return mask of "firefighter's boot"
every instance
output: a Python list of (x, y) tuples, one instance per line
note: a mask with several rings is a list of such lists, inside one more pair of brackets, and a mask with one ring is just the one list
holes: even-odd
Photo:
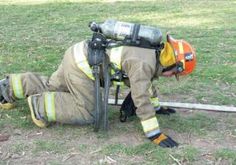
[(31, 96), (30, 96), (27, 98), (29, 107), (30, 108), (31, 116), (31, 117), (33, 121), (38, 127), (43, 128), (47, 127), (48, 125), (48, 124), (44, 118), (42, 114), (40, 114), (37, 107), (37, 103), (38, 95), (33, 95)]
[(9, 78), (8, 77), (1, 80), (0, 81), (0, 108), (3, 109), (7, 110), (15, 108), (14, 107), (13, 101), (9, 95), (9, 86), (10, 88), (9, 82)]

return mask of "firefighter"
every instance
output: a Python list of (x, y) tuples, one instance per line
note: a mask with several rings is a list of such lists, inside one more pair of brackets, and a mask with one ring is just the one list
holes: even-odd
[[(94, 123), (94, 104), (95, 100), (94, 95), (94, 78), (90, 67), (87, 60), (88, 51), (88, 46), (87, 41), (83, 41), (74, 45), (67, 50), (61, 63), (57, 70), (49, 77), (42, 76), (38, 74), (29, 72), (20, 74), (10, 74), (0, 82), (0, 107), (3, 109), (13, 109), (14, 101), (27, 98), (32, 120), (37, 126), (42, 128), (46, 127), (51, 123), (57, 122), (61, 123), (82, 125)], [(160, 76), (170, 77), (173, 76), (186, 75), (192, 72), (196, 63), (196, 58), (194, 50), (190, 44), (183, 40), (177, 40), (167, 34), (167, 39), (158, 59), (154, 49), (150, 49), (130, 46), (123, 46), (117, 47), (107, 50), (111, 62), (128, 75), (128, 80), (126, 83), (130, 86), (133, 102), (137, 108), (136, 113), (140, 120), (145, 136), (155, 143), (163, 147), (175, 147), (179, 145), (170, 137), (166, 135), (160, 130), (155, 111), (160, 106), (155, 88), (152, 84), (153, 79)]]

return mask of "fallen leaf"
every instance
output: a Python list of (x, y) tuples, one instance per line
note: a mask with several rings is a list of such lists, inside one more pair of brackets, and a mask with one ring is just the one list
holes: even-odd
[(1, 155), (1, 160), (3, 160), (3, 161), (8, 159), (11, 158), (11, 153), (6, 152), (8, 153), (3, 153), (2, 157)]
[(22, 133), (22, 131), (18, 129), (15, 129), (14, 132), (15, 135), (21, 135)]
[(7, 141), (9, 139), (10, 135), (4, 135), (0, 134), (0, 142)]
[(22, 155), (18, 154), (12, 154), (11, 157), (13, 159), (18, 159), (22, 157)]

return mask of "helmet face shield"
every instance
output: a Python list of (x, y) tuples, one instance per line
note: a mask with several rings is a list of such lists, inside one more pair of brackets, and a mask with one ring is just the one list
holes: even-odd
[(174, 51), (170, 43), (168, 42), (166, 42), (163, 49), (161, 51), (160, 56), (159, 60), (160, 58), (160, 62), (162, 66), (167, 67), (172, 65), (176, 63), (176, 59), (175, 56)]

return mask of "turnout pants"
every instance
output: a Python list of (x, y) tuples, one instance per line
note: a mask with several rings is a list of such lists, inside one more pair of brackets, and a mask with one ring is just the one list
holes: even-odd
[(38, 74), (29, 72), (21, 74), (13, 74), (9, 75), (10, 81), (10, 94), (13, 99), (21, 99), (26, 98), (30, 96), (34, 98), (36, 102), (33, 102), (35, 108), (42, 117), (49, 122), (56, 122), (72, 124), (88, 124), (93, 123), (94, 119), (94, 82), (90, 79), (76, 66), (73, 54), (73, 50), (72, 47), (67, 50), (61, 63), (56, 72), (55, 72), (49, 77), (42, 76)]

